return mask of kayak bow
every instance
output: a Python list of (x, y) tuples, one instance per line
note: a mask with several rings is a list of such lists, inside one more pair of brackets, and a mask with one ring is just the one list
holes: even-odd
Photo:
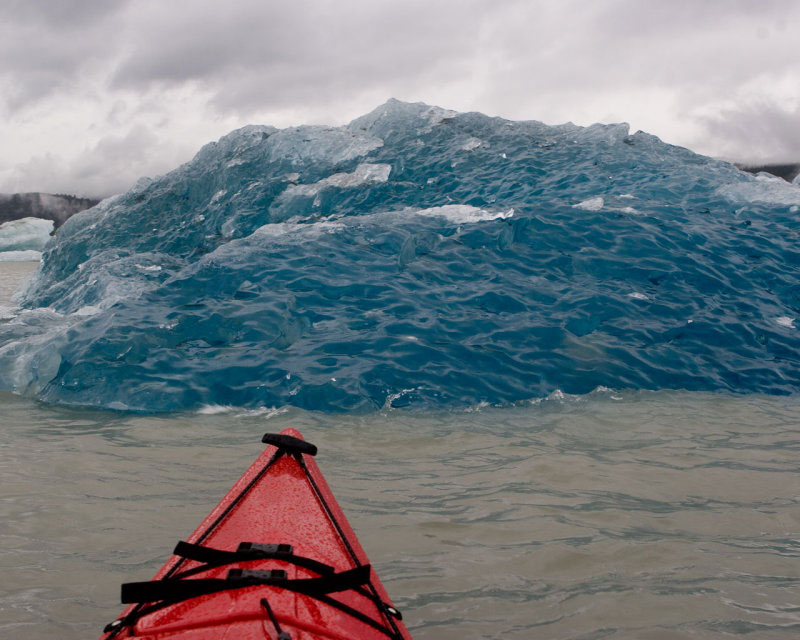
[(241, 640), (412, 640), (408, 632), (312, 457), (318, 450), (292, 428), (277, 434), (266, 434), (262, 440), (269, 445), (190, 537), (176, 546), (173, 554), (150, 582), (122, 584), (122, 601), (129, 605), (118, 619), (106, 626), (101, 640), (126, 638), (184, 640), (236, 639)]

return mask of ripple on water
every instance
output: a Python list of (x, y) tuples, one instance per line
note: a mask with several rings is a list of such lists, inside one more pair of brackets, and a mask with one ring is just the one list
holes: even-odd
[(798, 630), (797, 603), (800, 598), (798, 496), (800, 428), (797, 398), (735, 397), (679, 392), (602, 391), (583, 397), (557, 396), (533, 405), (454, 412), (412, 413), (391, 410), (367, 416), (340, 416), (291, 410), (279, 413), (217, 412), (154, 417), (60, 409), (2, 394), (4, 442), (0, 448), (0, 560), (5, 579), (0, 586), (0, 635), (23, 640), (52, 636), (67, 640), (90, 636), (118, 613), (118, 583), (149, 578), (176, 540), (189, 533), (260, 450), (260, 433), (295, 425), (320, 447), (319, 463), (417, 640), (476, 638), (651, 638), (720, 639), (736, 635), (763, 638), (795, 638)]

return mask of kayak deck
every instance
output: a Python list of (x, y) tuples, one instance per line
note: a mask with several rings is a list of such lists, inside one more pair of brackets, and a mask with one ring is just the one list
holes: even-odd
[(131, 603), (118, 619), (107, 626), (100, 640), (123, 638), (264, 640), (363, 639), (411, 639), (409, 634), (313, 458), (317, 448), (305, 442), (295, 429), (286, 429), (280, 435), (268, 434), (263, 437), (268, 446), (188, 539), (177, 546), (174, 553), (150, 582), (122, 585), (123, 602)]

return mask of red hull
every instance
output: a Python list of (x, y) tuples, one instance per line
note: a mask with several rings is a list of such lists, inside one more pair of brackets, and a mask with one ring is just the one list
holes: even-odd
[[(137, 600), (101, 635), (101, 640), (128, 638), (184, 640), (222, 639), (255, 640), (286, 638), (293, 640), (387, 640), (411, 640), (408, 632), (393, 609), (393, 605), (311, 455), (270, 444), (186, 542), (224, 552), (236, 552), (241, 542), (291, 545), (293, 559), (277, 557), (253, 559), (227, 555), (236, 562), (204, 562), (173, 554), (155, 576), (156, 588), (176, 590), (168, 595), (150, 591), (154, 582), (133, 586), (155, 596)], [(276, 584), (229, 584), (231, 569), (248, 571), (284, 570), (286, 583)], [(340, 573), (360, 567), (366, 581), (354, 588), (324, 592), (337, 582)], [(299, 579), (320, 579), (321, 572), (313, 562), (323, 563), (333, 569), (325, 588), (319, 589), (317, 583), (292, 582)], [(181, 588), (205, 588), (205, 584), (218, 591), (195, 596), (177, 595)], [(299, 432), (288, 428), (281, 435), (301, 439)], [(187, 586), (186, 581), (201, 580)]]

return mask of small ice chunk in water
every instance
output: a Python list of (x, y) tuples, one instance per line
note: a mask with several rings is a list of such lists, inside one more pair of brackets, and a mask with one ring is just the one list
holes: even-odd
[(794, 318), (787, 316), (780, 316), (775, 319), (775, 321), (778, 325), (789, 328), (795, 328)]
[(598, 211), (602, 209), (604, 205), (604, 199), (598, 196), (598, 197), (591, 198), (574, 205), (572, 207), (590, 211)]
[(628, 297), (638, 300), (641, 300), (646, 301), (650, 299), (648, 295), (638, 292), (632, 292), (627, 294)]

